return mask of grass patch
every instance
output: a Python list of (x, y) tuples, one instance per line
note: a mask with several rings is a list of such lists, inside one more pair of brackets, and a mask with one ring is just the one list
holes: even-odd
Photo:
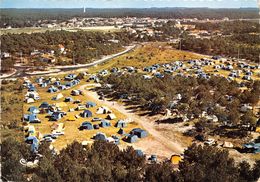
[(152, 43), (148, 43), (144, 45), (140, 45), (134, 50), (128, 53), (111, 60), (108, 62), (89, 68), (89, 72), (93, 73), (97, 71), (97, 70), (108, 69), (114, 67), (120, 67), (131, 66), (139, 68), (142, 68), (146, 66), (150, 66), (154, 64), (163, 63), (168, 63), (180, 60), (199, 59), (203, 57), (196, 54), (184, 51), (177, 50), (168, 45), (167, 43), (163, 42), (154, 42)]

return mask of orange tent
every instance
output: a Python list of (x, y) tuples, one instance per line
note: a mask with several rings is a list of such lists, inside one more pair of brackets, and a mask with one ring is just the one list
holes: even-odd
[(171, 159), (171, 163), (175, 165), (178, 165), (181, 160), (182, 160), (180, 155), (172, 155), (170, 161)]

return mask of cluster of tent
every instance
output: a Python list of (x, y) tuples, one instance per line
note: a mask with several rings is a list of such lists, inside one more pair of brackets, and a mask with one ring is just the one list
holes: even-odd
[(23, 85), (25, 87), (28, 89), (27, 93), (25, 95), (25, 102), (28, 103), (34, 103), (35, 101), (40, 99), (39, 94), (37, 92), (36, 87), (29, 81), (31, 80), (25, 79)]

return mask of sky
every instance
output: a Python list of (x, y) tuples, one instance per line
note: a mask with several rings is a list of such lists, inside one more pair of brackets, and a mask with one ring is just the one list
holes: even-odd
[(252, 7), (257, 7), (257, 0), (0, 0), (0, 7), (3, 8), (80, 8), (85, 6), (87, 8), (140, 8), (161, 7), (198, 7), (221, 8), (229, 8)]

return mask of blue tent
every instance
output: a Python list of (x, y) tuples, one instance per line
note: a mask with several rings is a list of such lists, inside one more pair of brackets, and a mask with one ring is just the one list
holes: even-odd
[(83, 122), (80, 127), (80, 129), (84, 129), (91, 130), (95, 128), (93, 126), (92, 123), (88, 122)]
[(88, 108), (97, 106), (96, 105), (96, 103), (89, 101), (86, 103), (86, 107)]
[(61, 90), (65, 90), (67, 87), (64, 85), (60, 85), (58, 88)]
[(65, 80), (72, 80), (76, 78), (76, 75), (74, 74), (70, 74), (66, 76), (65, 75)]
[(126, 138), (126, 141), (130, 143), (134, 143), (137, 142), (138, 138), (138, 136), (131, 134)]
[(47, 80), (45, 81), (47, 84), (51, 84), (51, 80)]
[(112, 136), (112, 137), (114, 140), (114, 144), (119, 145), (120, 143), (120, 138), (116, 136)]
[(137, 136), (140, 138), (142, 138), (147, 137), (148, 133), (146, 131), (139, 128), (135, 128), (129, 133)]
[(142, 157), (144, 156), (144, 154), (142, 150), (139, 149), (135, 150), (135, 151), (137, 155), (137, 156)]
[(57, 92), (57, 88), (55, 87), (52, 87), (48, 88), (47, 92), (51, 93), (56, 92)]
[(73, 98), (69, 97), (66, 97), (64, 101), (67, 102), (73, 102), (74, 101)]
[(94, 138), (96, 140), (106, 141), (106, 135), (103, 133), (97, 133)]
[(55, 81), (53, 84), (53, 85), (58, 86), (62, 85), (61, 84), (59, 81)]
[(74, 80), (72, 81), (73, 85), (76, 85), (80, 83), (80, 80)]
[(62, 118), (64, 115), (62, 112), (54, 112), (53, 114), (52, 112), (51, 119), (51, 120), (56, 121)]
[(124, 130), (123, 130), (121, 127), (117, 133), (121, 135), (125, 134)]
[(40, 86), (44, 88), (45, 87), (47, 87), (47, 83), (45, 82), (43, 83), (41, 83)]
[(43, 78), (39, 77), (41, 78), (38, 78), (34, 81), (37, 83), (41, 83), (43, 80)]
[(157, 160), (157, 156), (155, 155), (151, 155), (151, 157), (147, 160), (153, 161), (151, 162), (156, 162)]
[(100, 128), (101, 127), (105, 128), (111, 126), (111, 123), (110, 122), (106, 120), (102, 120), (100, 124)]
[(73, 87), (75, 85), (71, 82), (67, 82), (66, 84), (65, 82), (65, 86), (68, 87)]
[(38, 107), (41, 108), (45, 109), (49, 108), (49, 104), (46, 102), (42, 102), (40, 106)]
[(36, 114), (28, 114), (30, 115), (26, 114), (25, 113), (24, 118), (25, 120), (31, 123), (40, 123), (40, 120), (38, 119)]
[(33, 142), (31, 145), (31, 152), (33, 153), (37, 153), (39, 145), (38, 146), (38, 142)]
[(221, 56), (212, 56), (212, 59), (217, 60), (221, 58)]
[(119, 69), (114, 67), (114, 68), (111, 69), (111, 72), (114, 73), (118, 72), (119, 70)]
[(115, 127), (119, 128), (123, 128), (127, 126), (127, 123), (125, 121), (121, 120), (120, 120), (116, 123)]
[(81, 112), (81, 116), (85, 118), (88, 117), (92, 117), (92, 112), (88, 110), (84, 110), (82, 114)]
[(253, 153), (260, 153), (260, 143), (247, 143), (249, 144), (244, 144), (244, 147), (248, 150), (249, 150)]
[(25, 119), (23, 120), (28, 120), (29, 116), (29, 114), (24, 114), (23, 118)]
[(36, 88), (34, 86), (30, 86), (28, 90), (28, 91), (32, 91), (30, 92), (35, 91), (36, 91)]
[(28, 110), (28, 112), (36, 114), (37, 113), (39, 113), (39, 109), (37, 107), (33, 106), (31, 106)]
[(30, 136), (26, 138), (25, 139), (26, 144), (27, 143), (32, 143), (30, 144), (34, 143), (38, 143), (38, 139), (34, 136)]

